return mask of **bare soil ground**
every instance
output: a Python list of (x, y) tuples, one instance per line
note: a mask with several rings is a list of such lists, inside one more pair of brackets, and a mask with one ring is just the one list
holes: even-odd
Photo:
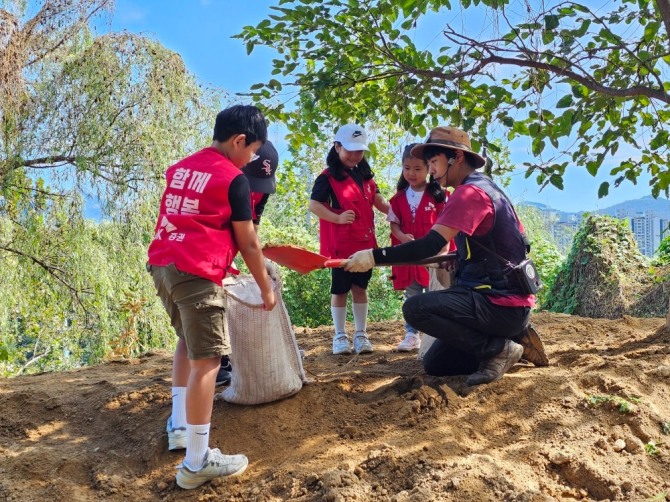
[(615, 320), (593, 319), (541, 312), (533, 317), (552, 363), (544, 369), (518, 363), (501, 381), (475, 388), (465, 387), (464, 377), (428, 378), (414, 355), (391, 352), (403, 335), (401, 322), (371, 324), (369, 332), (377, 350), (371, 355), (356, 357), (330, 355), (331, 328), (296, 329), (299, 345), (306, 351), (305, 368), (313, 381), (290, 399), (258, 406), (239, 406), (216, 400), (212, 425), (212, 443), (226, 452), (244, 452), (252, 463), (244, 475), (235, 479), (219, 480), (188, 492), (176, 487), (173, 475), (183, 455), (168, 452), (164, 428), (170, 409), (170, 353), (160, 351), (126, 363), (112, 363), (69, 372), (0, 380), (0, 500), (21, 502), (44, 501), (304, 501), (572, 501), (670, 501), (670, 334), (662, 328), (665, 319), (624, 318)]

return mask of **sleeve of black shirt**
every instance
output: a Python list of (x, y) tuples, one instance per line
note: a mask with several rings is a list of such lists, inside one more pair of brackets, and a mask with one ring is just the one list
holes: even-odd
[(320, 174), (316, 179), (313, 186), (310, 198), (315, 201), (325, 203), (329, 200), (332, 189), (328, 180), (327, 176)]
[(255, 206), (255, 211), (256, 219), (253, 220), (253, 222), (256, 226), (260, 224), (261, 217), (264, 211), (265, 206), (271, 194), (264, 194), (260, 200)]
[(252, 219), (250, 188), (247, 177), (241, 174), (230, 183), (228, 197), (231, 208), (231, 221), (245, 221)]
[(434, 230), (431, 230), (427, 235), (422, 238), (413, 240), (403, 244), (382, 248), (373, 249), (373, 257), (376, 264), (400, 263), (416, 261), (437, 255), (447, 243), (443, 236)]

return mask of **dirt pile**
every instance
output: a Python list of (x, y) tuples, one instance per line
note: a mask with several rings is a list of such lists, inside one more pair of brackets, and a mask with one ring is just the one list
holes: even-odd
[[(668, 307), (668, 297), (662, 298), (664, 291), (659, 295), (655, 287), (659, 281), (654, 279), (654, 273), (650, 273), (649, 261), (640, 252), (634, 237), (626, 221), (600, 215), (587, 215), (573, 241), (571, 251), (559, 270), (544, 301), (543, 308), (553, 311), (588, 317), (616, 319), (623, 315), (636, 313), (642, 316), (664, 316)], [(639, 300), (645, 296), (644, 308), (640, 309)], [(652, 289), (656, 292), (650, 295)]]
[(292, 398), (270, 404), (247, 407), (216, 401), (213, 418), (212, 441), (225, 452), (245, 452), (252, 462), (248, 471), (239, 479), (219, 480), (187, 493), (174, 485), (175, 468), (183, 456), (168, 452), (164, 426), (170, 411), (170, 354), (160, 351), (126, 363), (112, 363), (65, 373), (21, 377), (0, 382), (0, 500), (15, 501), (220, 501), (481, 501), (624, 500), (629, 501), (670, 500), (670, 334), (661, 329), (665, 319), (592, 319), (560, 314), (539, 313), (533, 318), (553, 364), (545, 369), (519, 364), (498, 383), (468, 389), (463, 377), (427, 378), (414, 355), (391, 352), (403, 335), (401, 322), (372, 324), (369, 331), (377, 352), (365, 357), (331, 356), (331, 328), (297, 329), (298, 342), (306, 354), (305, 367), (313, 381)]

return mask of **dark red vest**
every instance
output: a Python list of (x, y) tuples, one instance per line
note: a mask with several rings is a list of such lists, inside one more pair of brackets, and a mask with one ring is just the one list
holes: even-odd
[[(445, 202), (438, 203), (425, 191), (419, 204), (414, 220), (412, 222), (411, 210), (406, 195), (406, 191), (396, 192), (389, 202), (394, 214), (399, 218), (402, 232), (414, 235), (415, 239), (423, 237), (430, 231), (443, 207)], [(428, 287), (430, 279), (428, 269), (424, 266), (393, 266), (392, 271), (393, 287), (397, 290), (404, 290), (415, 281), (424, 287)], [(401, 242), (391, 233), (391, 245), (397, 245)]]
[(340, 181), (335, 179), (330, 173), (328, 168), (321, 173), (327, 176), (336, 198), (342, 209), (335, 209), (326, 203), (328, 209), (338, 214), (348, 210), (353, 210), (356, 218), (352, 224), (335, 224), (320, 218), (320, 254), (333, 258), (347, 258), (357, 251), (377, 247), (374, 224), (373, 204), (377, 189), (375, 182), (371, 179), (363, 181), (363, 190), (350, 176)]

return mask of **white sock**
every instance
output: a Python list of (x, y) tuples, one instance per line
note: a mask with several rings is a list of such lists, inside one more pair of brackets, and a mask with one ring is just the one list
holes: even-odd
[(186, 387), (172, 387), (172, 428), (185, 427), (186, 425), (186, 408), (185, 404), (186, 392)]
[(331, 305), (331, 312), (336, 333), (345, 332), (345, 327), (347, 311), (347, 307), (336, 307)]
[(353, 303), (352, 306), (355, 328), (355, 332), (365, 332), (366, 330), (368, 307), (368, 302), (364, 303)]
[(190, 470), (195, 471), (199, 470), (203, 464), (209, 443), (209, 438), (210, 424), (195, 425), (186, 424), (187, 439), (186, 448), (186, 456), (184, 463)]

